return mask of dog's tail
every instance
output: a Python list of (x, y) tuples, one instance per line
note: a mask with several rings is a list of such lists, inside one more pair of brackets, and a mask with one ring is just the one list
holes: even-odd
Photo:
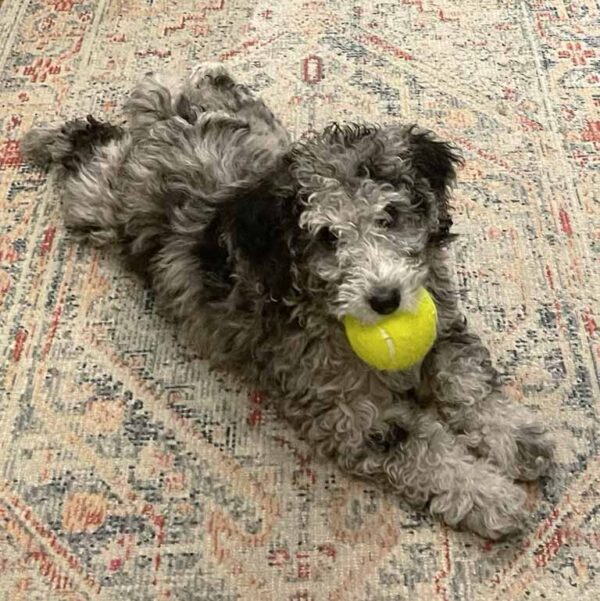
[(111, 140), (120, 139), (124, 133), (122, 128), (109, 123), (96, 120), (93, 116), (89, 115), (85, 120), (79, 119), (70, 121), (60, 126), (46, 126), (33, 129), (26, 134), (21, 144), (23, 155), (26, 161), (47, 169), (55, 165), (62, 166), (67, 172), (76, 173), (82, 164), (89, 162), (97, 148), (108, 144)]

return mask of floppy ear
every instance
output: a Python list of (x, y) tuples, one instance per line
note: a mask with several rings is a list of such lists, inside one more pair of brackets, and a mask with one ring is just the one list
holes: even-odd
[(247, 263), (247, 267), (264, 287), (266, 292), (274, 299), (280, 299), (290, 292), (292, 284), (293, 245), (297, 239), (299, 206), (295, 196), (290, 190), (276, 189), (270, 181), (263, 180), (255, 186), (240, 192), (233, 202), (229, 219), (232, 250), (237, 257)]
[(456, 167), (463, 161), (457, 149), (448, 143), (438, 140), (431, 131), (418, 129), (416, 126), (404, 127), (392, 125), (366, 134), (367, 141), (371, 143), (366, 149), (367, 158), (364, 163), (367, 171), (371, 177), (390, 183), (394, 186), (409, 185), (413, 187), (416, 202), (415, 206), (425, 210), (428, 204), (421, 204), (420, 200), (425, 192), (432, 192), (436, 202), (435, 212), (436, 224), (429, 238), (430, 244), (440, 246), (450, 241), (454, 236), (449, 232), (452, 225), (449, 202), (449, 188), (456, 178)]
[(437, 200), (437, 224), (429, 236), (429, 246), (444, 246), (454, 239), (456, 235), (450, 232), (453, 222), (450, 212), (449, 196), (448, 192), (456, 177), (456, 167), (462, 163), (462, 158), (455, 147), (436, 138), (432, 132), (424, 130), (419, 130), (413, 126), (408, 131), (408, 140), (410, 151), (410, 159), (413, 167), (418, 174), (427, 181)]
[(433, 133), (429, 131), (419, 131), (415, 126), (408, 130), (408, 139), (412, 164), (416, 171), (428, 181), (434, 193), (441, 199), (445, 198), (449, 187), (454, 181), (456, 177), (456, 167), (463, 161), (457, 149), (448, 143), (436, 139)]

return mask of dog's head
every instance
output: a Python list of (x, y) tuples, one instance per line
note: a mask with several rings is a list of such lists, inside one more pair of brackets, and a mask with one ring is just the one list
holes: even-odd
[(234, 237), (252, 269), (274, 299), (299, 294), (317, 300), (338, 318), (350, 314), (368, 323), (401, 308), (411, 308), (416, 299), (416, 292), (426, 279), (433, 250), (450, 239), (448, 188), (455, 178), (455, 167), (460, 159), (452, 147), (434, 138), (431, 133), (412, 127), (332, 126), (319, 134), (301, 140), (278, 169), (289, 172), (289, 185), (281, 187), (262, 184), (258, 194), (252, 190), (253, 198), (240, 206), (245, 207), (234, 228)]

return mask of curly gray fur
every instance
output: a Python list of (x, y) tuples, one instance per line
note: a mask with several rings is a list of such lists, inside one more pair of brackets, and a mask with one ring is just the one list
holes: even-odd
[[(217, 64), (203, 64), (182, 81), (170, 81), (151, 74), (144, 78), (126, 101), (127, 126), (122, 129), (92, 119), (33, 130), (22, 143), (27, 158), (44, 166), (53, 165), (62, 187), (65, 224), (94, 244), (115, 249), (152, 283), (161, 305), (179, 320), (193, 341), (207, 351), (214, 364), (233, 370), (249, 382), (272, 393), (284, 415), (296, 426), (318, 455), (330, 457), (349, 473), (384, 483), (414, 503), (425, 504), (448, 524), (494, 539), (517, 530), (523, 524), (525, 493), (513, 480), (534, 480), (549, 469), (553, 444), (533, 414), (503, 398), (488, 352), (477, 337), (469, 332), (458, 309), (443, 245), (450, 239), (449, 192), (459, 158), (453, 148), (415, 126), (334, 125), (294, 143), (265, 104)], [(430, 291), (438, 307), (438, 340), (422, 364), (406, 372), (379, 372), (360, 361), (350, 350), (340, 319), (348, 313), (368, 322), (399, 307), (411, 308), (421, 285)]]

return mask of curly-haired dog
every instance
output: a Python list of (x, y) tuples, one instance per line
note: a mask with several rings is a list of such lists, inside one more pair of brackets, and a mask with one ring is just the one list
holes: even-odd
[[(525, 408), (509, 403), (501, 393), (487, 349), (469, 329), (458, 308), (444, 246), (451, 236), (448, 192), (459, 159), (453, 148), (414, 126), (333, 126), (294, 143), (266, 105), (218, 65), (201, 65), (185, 81), (169, 82), (149, 74), (126, 101), (127, 125), (125, 129), (90, 119), (31, 131), (22, 144), (27, 158), (41, 165), (55, 167), (63, 192), (64, 217), (68, 226), (96, 245), (114, 247), (151, 282), (162, 305), (176, 316), (217, 365), (227, 367), (279, 399), (280, 408), (319, 455), (331, 457), (349, 473), (385, 483), (414, 503), (425, 504), (449, 525), (465, 527), (493, 540), (517, 529), (523, 522), (525, 493), (513, 480), (536, 480), (551, 463), (552, 443), (540, 422)], [(340, 318), (350, 313), (365, 322), (410, 306), (421, 286), (428, 288), (438, 308), (438, 341), (421, 365), (406, 372), (382, 372), (369, 367), (351, 352)]]

